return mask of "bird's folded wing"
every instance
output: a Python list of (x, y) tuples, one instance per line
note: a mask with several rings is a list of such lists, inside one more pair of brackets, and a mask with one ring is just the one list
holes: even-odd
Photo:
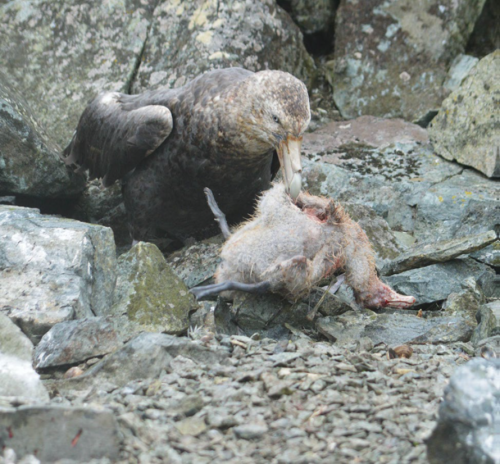
[(76, 131), (70, 144), (63, 152), (63, 158), (66, 164), (75, 167), (81, 172), (88, 169), (91, 178), (101, 178), (103, 186), (109, 186), (132, 170), (146, 157), (155, 151), (171, 133), (173, 125), (171, 112), (167, 107), (160, 105), (124, 105), (124, 100), (132, 97), (114, 92), (109, 92), (99, 96), (88, 105), (81, 117)]

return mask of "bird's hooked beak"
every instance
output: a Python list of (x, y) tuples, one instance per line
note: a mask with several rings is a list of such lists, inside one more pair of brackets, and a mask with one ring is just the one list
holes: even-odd
[(289, 134), (286, 139), (281, 141), (277, 149), (278, 156), (281, 167), (283, 171), (284, 180), (286, 189), (294, 202), (296, 200), (301, 190), (301, 173), (302, 169), (301, 162), (301, 149), (302, 137), (296, 137)]

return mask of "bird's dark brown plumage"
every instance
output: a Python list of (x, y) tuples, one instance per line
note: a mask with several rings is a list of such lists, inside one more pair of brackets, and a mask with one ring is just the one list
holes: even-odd
[[(161, 245), (171, 240), (183, 241), (190, 237), (201, 238), (214, 226), (212, 214), (205, 201), (203, 189), (209, 186), (230, 221), (240, 220), (251, 211), (256, 196), (269, 186), (277, 167), (272, 156), (291, 140), (299, 140), (310, 120), (309, 103), (305, 86), (290, 74), (278, 71), (251, 72), (240, 68), (230, 68), (205, 73), (179, 89), (162, 89), (137, 95), (125, 95), (114, 92), (100, 95), (84, 111), (73, 139), (64, 152), (65, 162), (82, 170), (89, 170), (91, 178), (101, 178), (104, 186), (111, 185), (116, 179), (122, 179), (123, 192), (132, 238), (156, 242)], [(300, 164), (292, 169), (300, 173)]]

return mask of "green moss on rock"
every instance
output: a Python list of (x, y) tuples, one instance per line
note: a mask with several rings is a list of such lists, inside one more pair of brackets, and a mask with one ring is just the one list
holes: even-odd
[(127, 314), (130, 320), (153, 330), (157, 330), (172, 334), (184, 332), (189, 327), (188, 315), (195, 305), (194, 298), (189, 292), (183, 281), (176, 276), (165, 260), (159, 249), (154, 244), (140, 242), (119, 258), (118, 262), (119, 272), (115, 296), (115, 305), (113, 313)]

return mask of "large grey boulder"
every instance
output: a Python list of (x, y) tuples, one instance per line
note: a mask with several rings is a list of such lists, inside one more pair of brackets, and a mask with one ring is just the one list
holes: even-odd
[(495, 464), (499, 462), (500, 438), (499, 428), (500, 420), (500, 360), (488, 360), (477, 358), (457, 368), (444, 392), (444, 398), (439, 409), (438, 423), (427, 442), (427, 456), (431, 464), (439, 464), (447, 462), (458, 464), (480, 463)]
[(0, 193), (11, 195), (26, 195), (44, 198), (65, 197), (75, 196), (83, 190), (84, 178), (80, 176), (69, 174), (57, 153), (57, 149), (49, 141), (21, 95), (17, 94), (5, 81), (5, 76), (0, 72)]
[(320, 318), (316, 321), (316, 329), (332, 342), (339, 346), (351, 345), (357, 343), (360, 339), (365, 337), (370, 339), (374, 345), (381, 343), (394, 347), (403, 344), (436, 344), (469, 341), (473, 332), (473, 326), (464, 318), (459, 316), (431, 317), (424, 318), (416, 316), (413, 311), (408, 312), (404, 311), (380, 314), (364, 309), (360, 311), (349, 311), (339, 316), (331, 316)]
[(0, 311), (7, 315), (19, 325), (25, 334), (35, 343), (56, 323), (73, 319), (105, 314), (111, 305), (116, 276), (115, 272), (116, 258), (112, 231), (104, 227), (81, 223), (77, 221), (41, 215), (36, 209), (0, 206)]
[(147, 36), (153, 5), (153, 1), (128, 0), (121, 2), (88, 3), (75, 0), (67, 1), (62, 0), (41, 2), (16, 0), (0, 5), (0, 40), (2, 47), (0, 66), (29, 103), (41, 126), (45, 128), (50, 139), (63, 146), (68, 142), (82, 112), (88, 101), (102, 91), (109, 90), (127, 92), (137, 67), (140, 54)]
[(483, 58), (470, 72), (467, 77), (462, 83), (443, 103), (436, 118), (431, 123), (429, 133), (436, 153), (449, 160), (455, 160), (462, 164), (474, 167), (489, 177), (500, 177), (500, 112), (498, 106), (500, 95), (500, 49)]
[(107, 462), (116, 462), (119, 454), (120, 436), (116, 420), (112, 412), (107, 410), (83, 407), (48, 406), (25, 406), (0, 410), (0, 448), (12, 448), (19, 458), (28, 455), (35, 455), (42, 463), (55, 462), (77, 462), (88, 463), (94, 459), (107, 458)]
[(306, 51), (302, 41), (302, 34), (285, 11), (276, 5), (275, 0), (266, 0), (255, 2), (240, 0), (234, 0), (230, 2), (162, 2), (155, 9), (152, 27), (144, 51), (136, 82), (133, 87), (134, 93), (147, 89), (161, 86), (178, 87), (199, 74), (212, 69), (239, 66), (254, 71), (265, 69), (278, 69), (289, 72), (309, 84), (314, 67), (313, 61)]
[(454, 0), (417, 2), (410, 0), (379, 0), (367, 2), (354, 2), (343, 0), (337, 10), (336, 23), (335, 58), (332, 78), (334, 99), (342, 115), (349, 119), (365, 114), (389, 117), (402, 117), (410, 121), (425, 120), (429, 111), (437, 110), (446, 93), (442, 86), (446, 78), (449, 64), (456, 55), (463, 52), (476, 20), (479, 16), (485, 0)]

